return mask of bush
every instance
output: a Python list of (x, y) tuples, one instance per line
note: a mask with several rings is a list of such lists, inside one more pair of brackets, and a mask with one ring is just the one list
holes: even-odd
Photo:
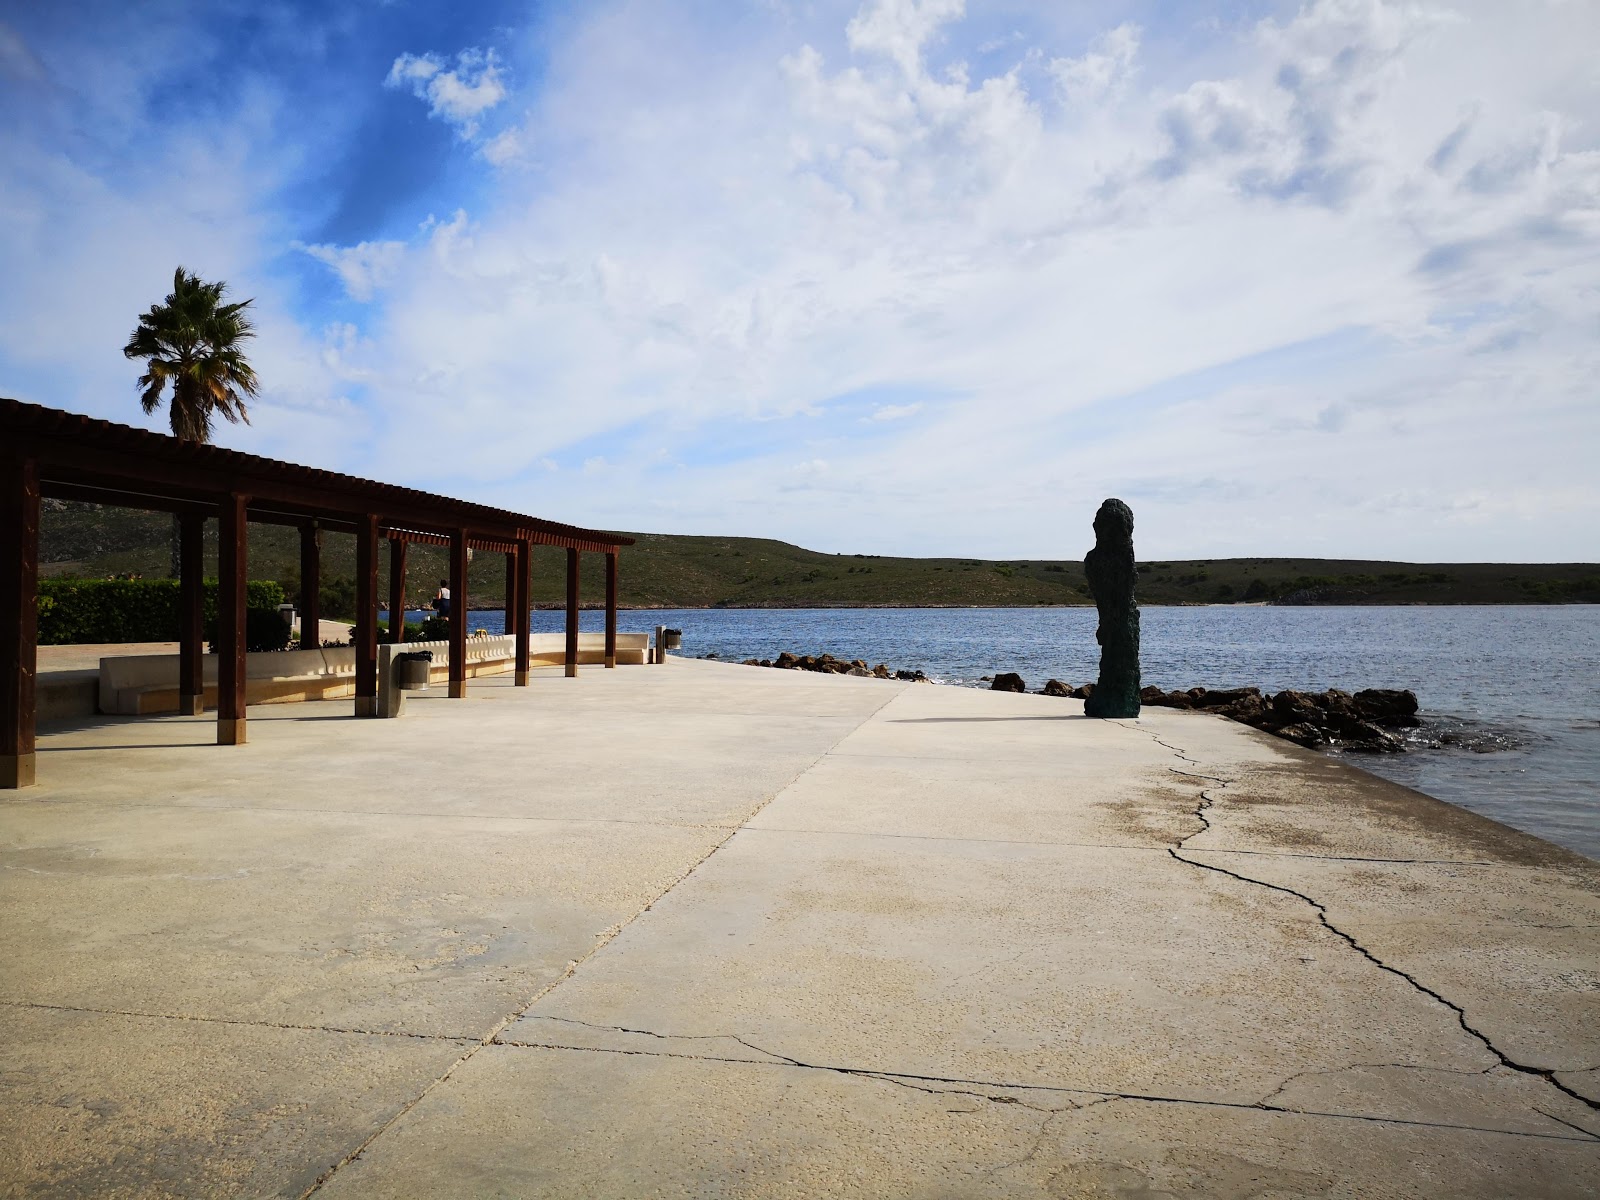
[[(245, 637), (247, 652), (276, 652), (286, 650), (291, 638), (290, 628), (276, 608), (248, 608), (246, 612)], [(214, 619), (206, 625), (206, 635), (210, 653), (218, 653), (218, 622)]]
[[(174, 641), (179, 637), (179, 583), (175, 580), (90, 580), (54, 579), (39, 581), (39, 644), (112, 643)], [(275, 581), (250, 581), (247, 585), (247, 608), (270, 611), (281, 626), (276, 610), (283, 601), (283, 590)], [(214, 626), (217, 608), (217, 581), (208, 579), (204, 586), (204, 621)]]

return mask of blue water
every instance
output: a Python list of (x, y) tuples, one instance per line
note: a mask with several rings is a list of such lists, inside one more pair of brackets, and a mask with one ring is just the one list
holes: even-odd
[[(1328, 607), (1147, 607), (1142, 610), (1143, 681), (1166, 688), (1257, 685), (1265, 690), (1388, 687), (1409, 688), (1417, 693), (1434, 742), (1442, 736), (1455, 744), (1353, 760), (1368, 770), (1600, 859), (1600, 606)], [(779, 652), (821, 653), (922, 671), (942, 683), (983, 686), (981, 676), (1017, 670), (1034, 690), (1053, 677), (1072, 684), (1093, 680), (1099, 665), (1092, 608), (1035, 609), (655, 610), (621, 613), (620, 628), (637, 631), (663, 624), (684, 630), (682, 654), (735, 660), (775, 657)], [(501, 612), (473, 612), (471, 626), (503, 632)], [(534, 631), (563, 629), (561, 612), (535, 611)], [(585, 611), (580, 628), (603, 629), (603, 612)]]

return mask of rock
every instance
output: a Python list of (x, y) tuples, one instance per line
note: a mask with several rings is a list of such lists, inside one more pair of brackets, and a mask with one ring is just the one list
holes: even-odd
[(1310, 723), (1297, 723), (1282, 726), (1273, 731), (1278, 736), (1309, 748), (1318, 748), (1323, 745), (1325, 740), (1321, 731)]
[(1019, 674), (1012, 672), (998, 673), (993, 679), (990, 690), (1021, 693), (1028, 691), (1025, 682)]
[(920, 670), (911, 671), (902, 669), (894, 672), (894, 678), (898, 680), (910, 682), (927, 682), (927, 676)]
[(1414, 727), (1420, 724), (1417, 714), (1419, 706), (1416, 695), (1408, 689), (1366, 689), (1356, 693), (1352, 698), (1360, 715), (1365, 719), (1381, 725), (1396, 727)]
[(1244, 696), (1226, 706), (1212, 709), (1208, 703), (1206, 709), (1247, 725), (1259, 726), (1269, 711), (1267, 702), (1258, 694)]
[(874, 677), (882, 679), (889, 679), (892, 677), (889, 669), (886, 664), (880, 663), (872, 669), (871, 673)]
[(1086, 683), (1072, 689), (1071, 697), (1086, 700), (1092, 696), (1095, 687), (1094, 683)]
[(1292, 690), (1284, 690), (1274, 695), (1271, 700), (1271, 719), (1281, 726), (1303, 724), (1320, 725), (1322, 720), (1322, 708), (1308, 693)]
[(1197, 707), (1212, 710), (1231, 706), (1247, 698), (1261, 698), (1261, 692), (1258, 687), (1227, 689), (1209, 689), (1201, 688), (1191, 689), (1190, 694)]
[(1073, 689), (1058, 679), (1049, 679), (1042, 690), (1042, 695), (1057, 697), (1072, 697)]
[(872, 672), (868, 670), (864, 667), (851, 665), (844, 673), (852, 677), (873, 678)]
[(1132, 537), (1134, 522), (1129, 506), (1116, 498), (1103, 501), (1094, 519), (1096, 543), (1085, 558), (1086, 580), (1099, 612), (1096, 639), (1101, 647), (1100, 673), (1096, 688), (1085, 704), (1085, 715), (1104, 718), (1136, 718), (1140, 712), (1139, 615), (1135, 593), (1136, 570)]

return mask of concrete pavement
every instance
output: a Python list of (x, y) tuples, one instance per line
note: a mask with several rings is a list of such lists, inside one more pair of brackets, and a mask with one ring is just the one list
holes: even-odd
[(0, 1192), (49, 1195), (590, 1196), (1222, 1196), (1595, 1195), (1600, 1179), (1600, 865), (1216, 717), (1158, 709), (1136, 722), (1090, 722), (1075, 701), (677, 661), (666, 667), (476, 681), (466, 702), (425, 694), (400, 722), (346, 720), (349, 701), (253, 708), (248, 746), (214, 747), (208, 718), (85, 719), (40, 737), (40, 786), (0, 804), (0, 1011), (6, 1022), (0, 1090)]

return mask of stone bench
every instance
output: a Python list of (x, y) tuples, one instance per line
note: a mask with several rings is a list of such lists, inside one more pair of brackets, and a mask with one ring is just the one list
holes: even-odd
[[(280, 703), (354, 696), (354, 647), (246, 654), (246, 704)], [(179, 656), (175, 654), (105, 657), (99, 661), (99, 709), (104, 714), (139, 715), (179, 711)], [(202, 656), (205, 705), (215, 708), (218, 670), (217, 655)]]
[[(429, 675), (429, 688), (447, 688), (449, 677), (449, 644), (446, 640), (379, 645), (378, 717), (393, 717), (403, 714), (405, 694), (394, 685), (393, 658), (400, 653), (427, 651), (433, 654)], [(467, 661), (464, 674), (468, 678), (511, 671), (515, 669), (515, 637), (508, 635), (467, 638)], [(559, 667), (565, 664), (565, 633), (540, 633), (530, 635), (529, 658), (531, 667)], [(645, 665), (649, 660), (649, 635), (645, 633), (619, 633), (616, 639), (616, 657), (618, 665)], [(605, 656), (604, 633), (580, 633), (578, 641), (578, 664), (603, 665)]]

